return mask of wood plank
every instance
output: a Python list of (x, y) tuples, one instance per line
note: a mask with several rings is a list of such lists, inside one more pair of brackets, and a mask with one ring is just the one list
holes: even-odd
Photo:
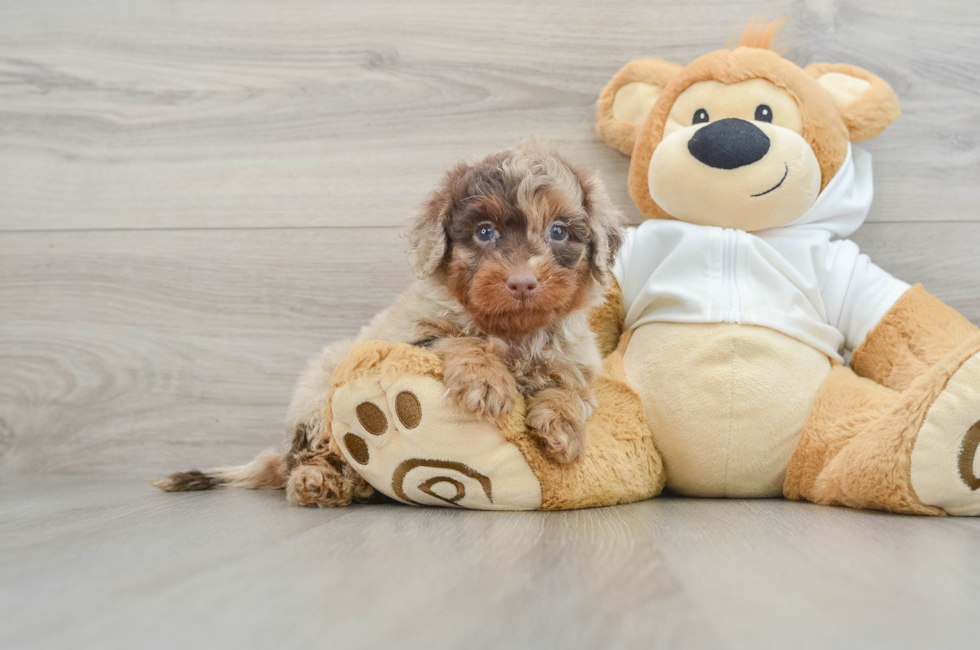
[[(294, 381), (308, 357), (330, 340), (351, 335), (411, 281), (402, 253), (405, 243), (394, 228), (308, 230), (56, 232), (0, 233), (0, 469), (22, 472), (146, 475), (188, 466), (243, 461), (262, 448), (279, 441), (281, 423)], [(855, 238), (878, 264), (905, 280), (924, 282), (928, 289), (975, 321), (980, 323), (980, 258), (975, 253), (980, 224), (869, 224)]]
[(157, 471), (189, 462), (213, 463), (246, 458), (258, 448), (280, 442), (282, 420), (294, 381), (310, 356), (329, 341), (352, 335), (409, 284), (411, 278), (402, 253), (405, 244), (395, 229), (354, 229), (350, 230), (138, 231), (87, 233), (8, 233), (0, 236), (0, 435), (5, 467), (20, 471), (104, 473)]
[(338, 510), (302, 509), (286, 505), (281, 491), (229, 491), (176, 495), (160, 493), (137, 480), (2, 476), (0, 512), (0, 604), (5, 614), (0, 646), (22, 648), (317, 647), (481, 648), (526, 647), (587, 648), (713, 647), (896, 648), (953, 647), (976, 635), (980, 577), (974, 569), (980, 521), (897, 516), (776, 500), (717, 500), (662, 498), (627, 506), (561, 513), (481, 513), (399, 506), (359, 506)]
[(890, 133), (868, 145), (876, 153), (878, 194), (872, 221), (978, 220), (980, 159), (980, 78), (979, 3), (887, 0), (737, 3), (634, 0), (597, 4), (591, 0), (408, 3), (356, 0), (320, 4), (297, 0), (253, 0), (245, 10), (225, 2), (196, 3), (41, 0), (0, 6), (0, 230), (394, 225), (406, 217), (447, 167), (457, 160), (499, 149), (530, 133), (546, 136), (575, 161), (604, 172), (616, 200), (634, 220), (639, 218), (625, 190), (627, 159), (604, 146), (592, 131), (593, 103), (606, 80), (632, 57), (659, 56), (682, 62), (724, 45), (753, 14), (793, 16), (780, 42), (797, 62), (848, 61), (870, 68), (895, 85), (906, 111)]

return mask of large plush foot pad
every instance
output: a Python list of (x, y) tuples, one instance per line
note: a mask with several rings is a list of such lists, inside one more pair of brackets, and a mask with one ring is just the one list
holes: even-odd
[(917, 496), (925, 504), (937, 506), (953, 515), (980, 515), (980, 412), (980, 353), (974, 353), (952, 375), (930, 408), (916, 438), (911, 457), (911, 482)]
[(363, 357), (364, 349), (352, 351), (351, 362), (338, 367), (333, 379), (332, 410), (332, 432), (342, 451), (357, 472), (377, 489), (392, 498), (407, 504), (462, 507), (478, 509), (538, 509), (543, 501), (540, 483), (518, 448), (504, 438), (497, 426), (462, 410), (445, 396), (446, 389), (433, 368), (415, 363), (417, 354), (402, 348), (394, 347), (378, 355)]
[(640, 398), (626, 383), (619, 351), (606, 359), (604, 372), (595, 385), (599, 406), (586, 425), (587, 451), (581, 462), (560, 465), (548, 459), (525, 425), (523, 400), (504, 421), (487, 422), (466, 411), (445, 396), (441, 360), (429, 351), (401, 343), (369, 341), (356, 344), (331, 379), (331, 402), (325, 415), (339, 448), (357, 473), (383, 494), (407, 504), (510, 510), (529, 509), (559, 510), (634, 502), (657, 495), (664, 485), (662, 465), (645, 422)]

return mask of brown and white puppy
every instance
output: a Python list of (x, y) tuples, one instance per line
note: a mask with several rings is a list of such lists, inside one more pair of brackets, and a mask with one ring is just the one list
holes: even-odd
[[(465, 410), (496, 420), (513, 409), (520, 393), (527, 399), (526, 423), (539, 440), (546, 454), (556, 462), (571, 463), (584, 457), (586, 418), (596, 405), (592, 385), (601, 368), (601, 357), (589, 321), (589, 309), (602, 301), (611, 265), (621, 243), (621, 220), (597, 175), (581, 171), (535, 140), (471, 163), (461, 163), (449, 171), (416, 216), (409, 232), (409, 259), (418, 281), (360, 331), (355, 340), (383, 339), (425, 346), (442, 359), (447, 394)], [(267, 452), (245, 466), (175, 474), (152, 484), (169, 491), (238, 487), (286, 487), (289, 500), (302, 505), (343, 506), (355, 498), (369, 498), (374, 490), (344, 461), (324, 418), (331, 374), (354, 342), (344, 340), (324, 348), (299, 380), (288, 417), (289, 447), (280, 453)]]

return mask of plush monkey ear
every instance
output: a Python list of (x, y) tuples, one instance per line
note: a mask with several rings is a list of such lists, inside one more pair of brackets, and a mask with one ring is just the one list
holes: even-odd
[(901, 113), (899, 101), (894, 91), (887, 82), (873, 74), (855, 66), (844, 64), (827, 64), (817, 63), (807, 67), (805, 71), (815, 77), (820, 85), (831, 97), (850, 135), (850, 140), (856, 142), (876, 137), (884, 131)]
[(604, 88), (597, 103), (596, 125), (599, 136), (609, 145), (628, 155), (632, 153), (636, 135), (663, 89), (683, 67), (660, 59), (639, 59), (631, 62), (621, 69)]
[(411, 269), (418, 279), (422, 279), (433, 275), (445, 257), (448, 246), (448, 238), (446, 230), (453, 208), (453, 192), (455, 184), (461, 180), (468, 168), (465, 163), (461, 163), (446, 174), (439, 188), (433, 192), (419, 208), (411, 223), (408, 232), (409, 245), (408, 258)]

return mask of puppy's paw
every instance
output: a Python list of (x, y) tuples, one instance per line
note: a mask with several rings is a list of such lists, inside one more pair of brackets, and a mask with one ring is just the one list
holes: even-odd
[(586, 444), (584, 403), (576, 394), (561, 389), (545, 389), (530, 398), (525, 423), (541, 444), (543, 453), (549, 460), (561, 464), (580, 462), (585, 456)]
[(487, 368), (482, 368), (477, 372), (454, 367), (453, 372), (446, 372), (444, 380), (447, 390), (447, 396), (463, 409), (480, 417), (495, 420), (512, 412), (516, 405), (519, 394), (513, 377), (505, 371), (501, 373), (489, 372)]
[(288, 479), (286, 488), (288, 500), (301, 506), (342, 507), (349, 505), (353, 497), (354, 487), (350, 479), (342, 475), (330, 466), (318, 465), (300, 465), (293, 470)]
[(348, 465), (345, 471), (345, 475), (350, 479), (352, 492), (352, 497), (354, 501), (363, 502), (371, 500), (375, 495), (376, 491), (368, 482)]
[(477, 339), (459, 338), (441, 341), (434, 351), (441, 359), (444, 365), (443, 382), (446, 387), (446, 395), (463, 409), (480, 417), (495, 420), (510, 413), (516, 405), (519, 395), (516, 382), (491, 343)]

